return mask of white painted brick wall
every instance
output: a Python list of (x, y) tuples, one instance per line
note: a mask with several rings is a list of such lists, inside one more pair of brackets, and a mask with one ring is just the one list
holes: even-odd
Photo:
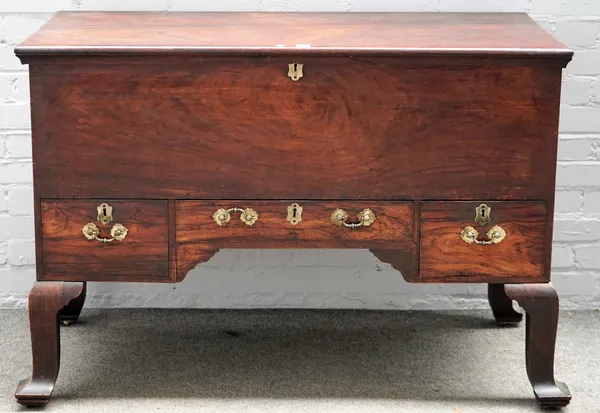
[[(401, 2), (390, 0), (206, 0), (0, 0), (0, 307), (23, 307), (26, 302), (26, 295), (35, 277), (33, 236), (31, 155), (27, 68), (14, 57), (13, 47), (33, 32), (57, 10), (160, 10), (173, 11), (196, 10), (310, 11), (451, 11), (528, 12), (545, 28), (576, 51), (575, 58), (564, 74), (558, 167), (553, 278), (566, 308), (600, 308), (600, 0), (409, 0)], [(285, 250), (281, 251), (242, 250), (220, 252), (210, 261), (191, 273), (182, 284), (164, 285), (98, 283), (91, 286), (90, 306), (285, 307), (439, 308), (486, 307), (485, 288), (480, 285), (408, 285), (386, 264), (381, 263), (366, 251)]]

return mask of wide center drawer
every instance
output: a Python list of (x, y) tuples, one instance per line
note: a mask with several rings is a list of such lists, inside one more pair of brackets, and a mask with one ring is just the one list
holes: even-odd
[(322, 202), (304, 201), (176, 201), (176, 242), (181, 243), (205, 243), (218, 248), (391, 248), (414, 247), (413, 202), (335, 201)]

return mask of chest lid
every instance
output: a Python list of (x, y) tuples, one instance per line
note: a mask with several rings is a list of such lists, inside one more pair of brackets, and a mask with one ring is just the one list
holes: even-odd
[(295, 13), (209, 12), (58, 12), (38, 31), (16, 48), (16, 54), (22, 59), (32, 55), (183, 54), (220, 54), (239, 55), (292, 54), (381, 55), (421, 56), (457, 55), (462, 56), (550, 58), (564, 66), (571, 58), (572, 52), (546, 32), (525, 13)]

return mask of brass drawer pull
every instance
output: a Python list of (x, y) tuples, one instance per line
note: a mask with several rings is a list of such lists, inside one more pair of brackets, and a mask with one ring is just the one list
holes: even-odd
[(124, 226), (120, 224), (114, 224), (110, 231), (111, 238), (104, 238), (100, 237), (100, 230), (94, 223), (90, 222), (82, 227), (82, 232), (86, 239), (91, 241), (96, 240), (103, 243), (109, 243), (115, 241), (121, 241), (125, 239), (129, 230)]
[(366, 227), (371, 225), (376, 219), (376, 217), (373, 211), (367, 208), (362, 210), (358, 215), (359, 223), (348, 223), (349, 216), (347, 212), (342, 209), (337, 209), (331, 214), (330, 219), (333, 224), (337, 226), (344, 226), (350, 228)]
[(475, 243), (479, 245), (486, 245), (497, 244), (504, 240), (506, 236), (505, 230), (501, 226), (496, 225), (490, 229), (487, 233), (488, 240), (478, 240), (479, 232), (475, 228), (471, 226), (467, 226), (461, 231), (460, 236), (464, 242), (469, 243), (467, 244)]
[(259, 214), (254, 210), (250, 208), (243, 209), (234, 207), (227, 209), (222, 208), (217, 210), (212, 216), (214, 220), (219, 226), (224, 227), (231, 219), (231, 212), (241, 212), (240, 220), (246, 224), (246, 225), (251, 226), (258, 220)]

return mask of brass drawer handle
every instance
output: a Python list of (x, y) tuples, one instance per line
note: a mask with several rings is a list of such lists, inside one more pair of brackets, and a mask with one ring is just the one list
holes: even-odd
[(469, 243), (467, 244), (475, 243), (479, 245), (488, 245), (497, 244), (504, 240), (506, 236), (505, 230), (501, 226), (496, 225), (490, 229), (487, 233), (488, 240), (478, 240), (479, 232), (475, 228), (471, 226), (467, 226), (461, 231), (460, 236), (464, 242)]
[(377, 219), (373, 211), (367, 208), (362, 210), (358, 215), (359, 223), (348, 223), (349, 215), (345, 210), (337, 208), (331, 215), (330, 219), (333, 224), (337, 226), (344, 226), (349, 228), (368, 227)]
[(121, 241), (125, 239), (129, 230), (124, 226), (118, 223), (113, 225), (110, 231), (111, 238), (104, 238), (100, 237), (100, 230), (94, 223), (90, 222), (82, 227), (82, 232), (86, 239), (91, 241), (96, 240), (103, 243), (109, 243), (115, 241)]
[(258, 220), (259, 214), (254, 210), (250, 208), (243, 209), (235, 207), (227, 209), (221, 208), (216, 211), (212, 216), (214, 220), (219, 226), (224, 227), (231, 219), (231, 212), (241, 212), (240, 220), (246, 224), (246, 225), (251, 226)]

